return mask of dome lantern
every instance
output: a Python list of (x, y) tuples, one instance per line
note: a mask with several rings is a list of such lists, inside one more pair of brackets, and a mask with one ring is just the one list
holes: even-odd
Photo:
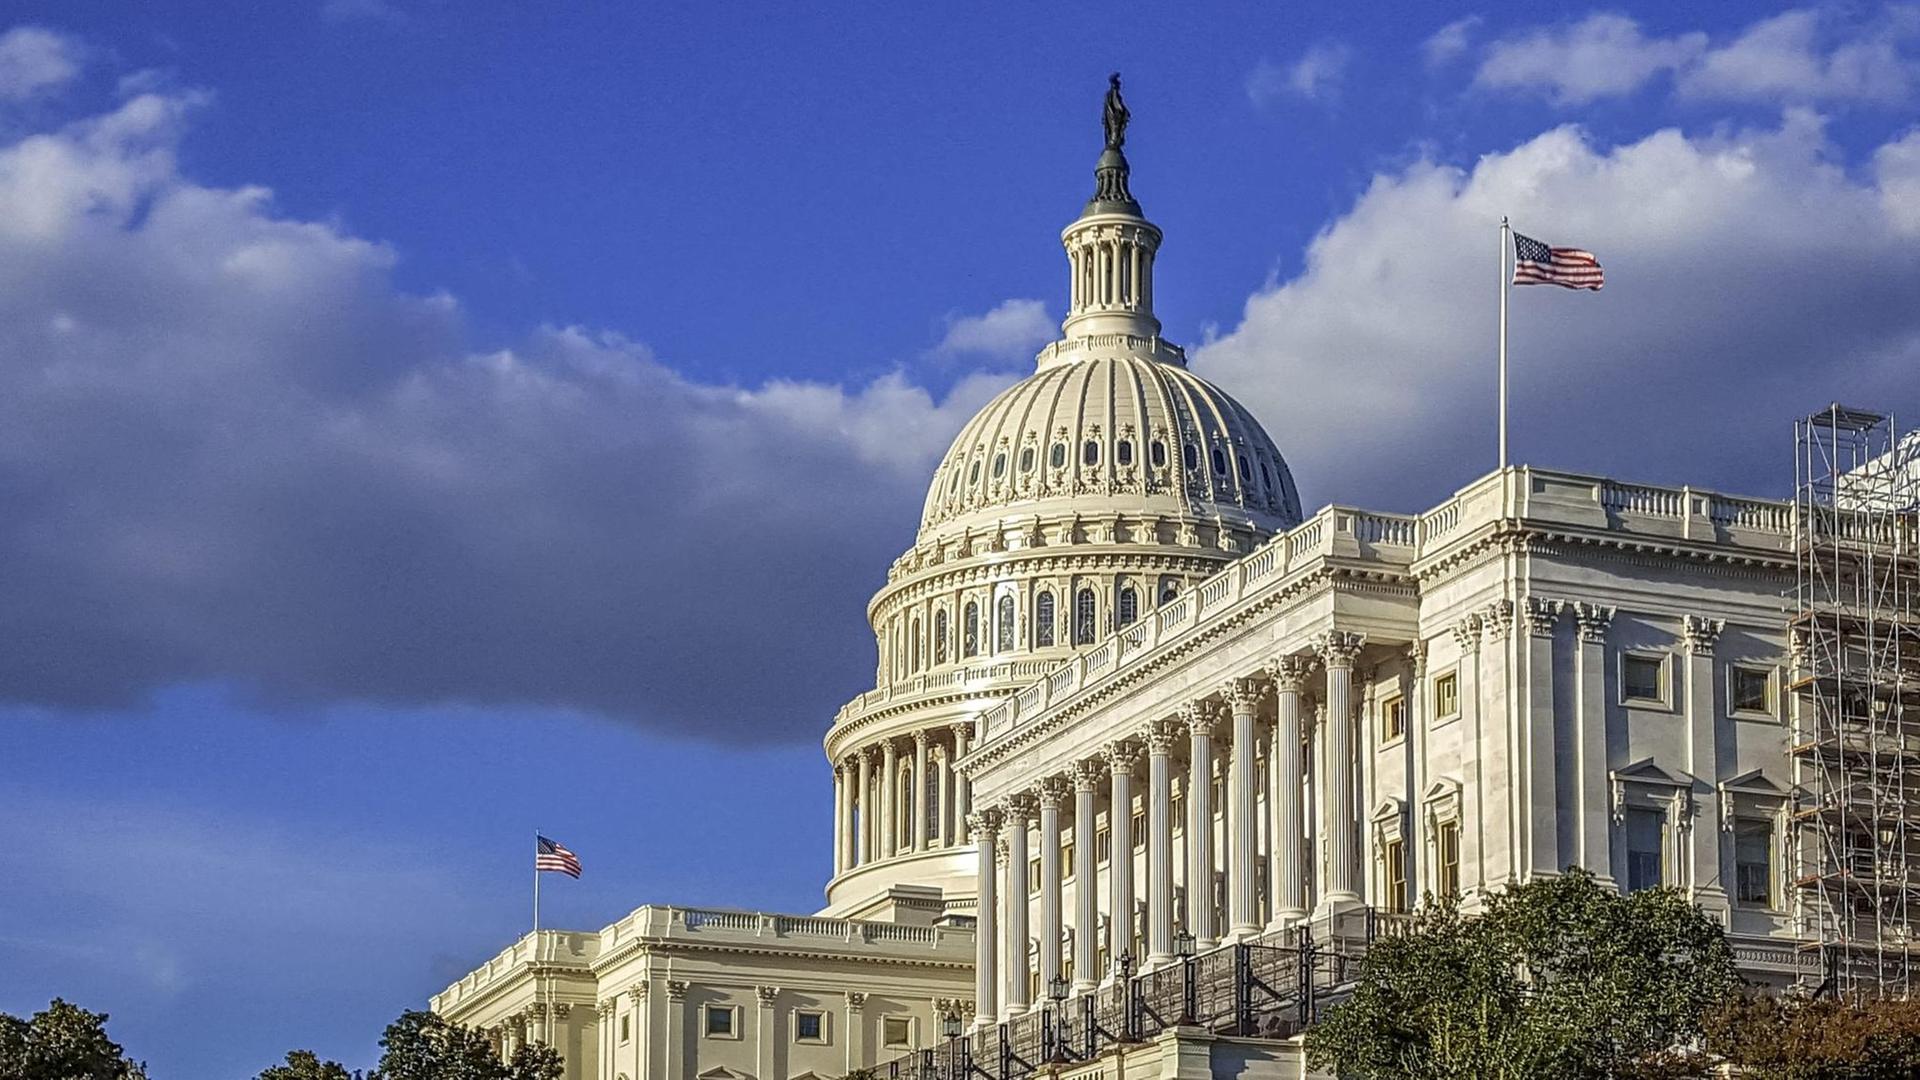
[(1152, 311), (1152, 266), (1162, 235), (1159, 229), (1145, 219), (1129, 188), (1130, 169), (1123, 150), (1130, 113), (1120, 95), (1120, 76), (1112, 74), (1103, 112), (1105, 144), (1095, 168), (1096, 190), (1080, 217), (1061, 233), (1071, 269), (1069, 312), (1061, 327), (1068, 339), (1120, 333), (1145, 338), (1158, 337), (1160, 326)]

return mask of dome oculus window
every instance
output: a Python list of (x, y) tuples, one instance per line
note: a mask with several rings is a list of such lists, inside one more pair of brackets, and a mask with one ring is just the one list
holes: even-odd
[(1246, 458), (1243, 456), (1238, 459), (1238, 469), (1242, 483), (1251, 483), (1252, 479), (1250, 465)]
[(1063, 468), (1066, 460), (1066, 447), (1064, 443), (1054, 443), (1050, 452), (1050, 466), (1056, 469)]
[(1032, 471), (1034, 465), (1035, 457), (1034, 449), (1031, 447), (1027, 447), (1022, 450), (1020, 458), (1019, 466), (1021, 473), (1028, 473)]
[(1224, 452), (1218, 446), (1211, 451), (1211, 458), (1213, 470), (1217, 475), (1226, 476), (1228, 471)]
[(1004, 477), (1006, 466), (1006, 456), (1004, 452), (996, 454), (994, 458), (992, 475), (996, 480)]
[(1095, 466), (1099, 463), (1100, 453), (1100, 445), (1097, 441), (1089, 439), (1083, 444), (1083, 464), (1090, 466)]
[(1263, 486), (1269, 489), (1273, 487), (1272, 477), (1268, 465), (1263, 459), (1260, 463), (1260, 472)]
[(1121, 440), (1116, 447), (1116, 462), (1122, 466), (1131, 466), (1133, 462), (1133, 447), (1130, 440)]
[(1036, 647), (1050, 647), (1054, 645), (1055, 598), (1052, 592), (1048, 590), (1038, 594), (1035, 601), (1035, 612), (1034, 643)]
[(968, 484), (971, 485), (977, 483), (980, 477), (981, 463), (977, 458), (972, 464), (969, 474)]
[(1191, 443), (1185, 443), (1183, 447), (1183, 461), (1185, 468), (1189, 471), (1196, 471), (1199, 467), (1199, 457), (1197, 447)]
[(1155, 468), (1163, 468), (1166, 463), (1166, 448), (1163, 442), (1156, 440), (1150, 444), (1150, 463)]

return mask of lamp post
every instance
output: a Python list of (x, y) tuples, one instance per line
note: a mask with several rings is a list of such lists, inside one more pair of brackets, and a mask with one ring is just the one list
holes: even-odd
[(1065, 1005), (1070, 984), (1063, 978), (1056, 974), (1047, 982), (1046, 995), (1050, 1005), (1042, 1019), (1046, 1025), (1047, 1037), (1051, 1042), (1051, 1052), (1046, 1059), (1048, 1064), (1057, 1065), (1066, 1063), (1072, 1060), (1066, 1046), (1066, 1027)]
[(1175, 951), (1180, 963), (1182, 972), (1181, 1014), (1177, 1023), (1181, 1026), (1192, 1026), (1195, 1022), (1196, 1003), (1195, 998), (1195, 975), (1194, 962), (1196, 942), (1194, 936), (1183, 926), (1174, 937)]

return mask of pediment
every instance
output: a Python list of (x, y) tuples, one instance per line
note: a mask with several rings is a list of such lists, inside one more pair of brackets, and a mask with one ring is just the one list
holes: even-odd
[(732, 1069), (725, 1066), (717, 1066), (697, 1074), (697, 1080), (754, 1080), (752, 1074)]
[(1691, 780), (1683, 775), (1671, 772), (1655, 764), (1652, 758), (1646, 758), (1612, 771), (1612, 778), (1618, 782), (1644, 784), (1676, 788), (1691, 788)]
[(1784, 799), (1790, 795), (1789, 789), (1767, 776), (1764, 770), (1757, 768), (1722, 782), (1720, 786), (1725, 791), (1766, 798)]
[(1375, 823), (1388, 823), (1400, 820), (1405, 812), (1405, 804), (1400, 798), (1390, 796), (1381, 800), (1371, 813), (1370, 820)]

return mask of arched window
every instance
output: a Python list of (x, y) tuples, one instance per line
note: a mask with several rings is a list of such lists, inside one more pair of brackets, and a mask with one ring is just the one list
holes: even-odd
[(1032, 471), (1035, 459), (1034, 447), (1029, 446), (1024, 448), (1021, 453), (1019, 467), (1023, 474)]
[(1166, 447), (1163, 441), (1155, 440), (1150, 444), (1150, 463), (1155, 468), (1163, 468), (1166, 464)]
[(1100, 456), (1100, 445), (1097, 440), (1088, 439), (1083, 446), (1083, 465), (1094, 466), (1098, 464)]
[(994, 456), (992, 474), (995, 479), (999, 479), (1004, 476), (1006, 467), (1006, 453), (1000, 452)]
[(1064, 467), (1067, 451), (1064, 443), (1054, 443), (1050, 451), (1050, 466), (1057, 469)]
[(1128, 626), (1138, 618), (1138, 603), (1136, 590), (1130, 584), (1121, 588), (1118, 595), (1116, 623), (1121, 627)]
[(1133, 462), (1133, 448), (1130, 440), (1121, 440), (1116, 447), (1116, 462), (1122, 466), (1131, 466)]
[(1054, 594), (1050, 590), (1039, 593), (1035, 600), (1034, 615), (1034, 643), (1036, 647), (1050, 647), (1054, 645), (1055, 637), (1054, 621), (1055, 617), (1055, 603)]
[(997, 605), (996, 652), (1010, 652), (1015, 646), (1015, 603), (1012, 595), (1006, 594), (1000, 597)]
[(964, 607), (963, 627), (962, 656), (969, 657), (977, 656), (979, 639), (979, 618), (978, 605), (970, 600)]
[(935, 665), (944, 664), (947, 660), (948, 644), (948, 621), (946, 609), (936, 611), (934, 619), (933, 661)]
[(1178, 580), (1173, 578), (1166, 578), (1161, 584), (1159, 603), (1163, 605), (1178, 599), (1180, 592), (1180, 585)]
[(981, 468), (981, 462), (977, 459), (973, 461), (969, 473), (968, 484), (976, 484), (979, 479)]
[(1074, 635), (1074, 644), (1090, 644), (1094, 641), (1097, 629), (1096, 618), (1096, 599), (1094, 591), (1090, 588), (1083, 588), (1078, 592), (1075, 602)]
[(1249, 462), (1244, 455), (1238, 458), (1238, 469), (1242, 483), (1251, 483), (1251, 472)]
[(916, 616), (911, 623), (909, 646), (910, 658), (910, 669), (917, 672), (921, 666), (921, 652), (920, 619)]
[(1198, 448), (1192, 443), (1184, 443), (1183, 448), (1183, 462), (1186, 469), (1191, 472), (1198, 469), (1199, 465)]
[(1213, 470), (1216, 474), (1224, 477), (1227, 473), (1226, 457), (1222, 449), (1216, 446), (1212, 451), (1211, 455)]

